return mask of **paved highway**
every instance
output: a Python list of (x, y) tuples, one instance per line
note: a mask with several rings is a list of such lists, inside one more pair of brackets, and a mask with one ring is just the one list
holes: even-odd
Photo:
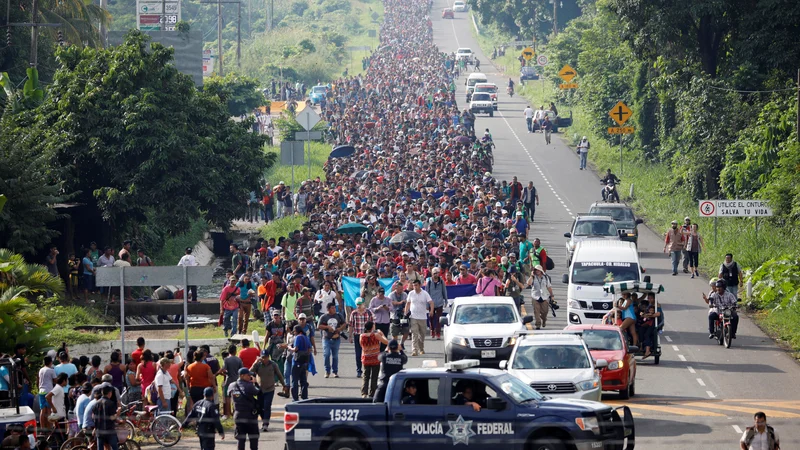
[[(654, 281), (665, 285), (666, 293), (661, 296), (666, 318), (666, 327), (662, 338), (663, 354), (660, 366), (653, 365), (652, 358), (639, 365), (636, 381), (637, 395), (628, 401), (617, 400), (614, 394), (604, 396), (604, 401), (613, 405), (628, 404), (635, 413), (638, 447), (654, 450), (684, 448), (735, 449), (742, 430), (751, 424), (753, 412), (764, 410), (779, 433), (785, 449), (800, 449), (800, 366), (760, 331), (749, 319), (742, 316), (738, 336), (731, 349), (726, 349), (707, 339), (706, 307), (700, 296), (707, 288), (707, 280), (685, 276), (671, 277), (669, 259), (662, 252), (661, 234), (642, 227), (639, 232), (642, 263)], [(497, 72), (472, 35), (471, 21), (466, 13), (456, 13), (456, 20), (439, 19), (445, 1), (436, 0), (432, 14), (435, 42), (442, 51), (453, 52), (458, 47), (470, 47), (476, 53), (489, 80), (500, 87), (499, 110), (492, 119), (482, 115), (476, 121), (476, 130), (490, 129), (496, 143), (494, 176), (509, 180), (516, 175), (523, 184), (533, 179), (541, 200), (530, 237), (539, 237), (557, 263), (551, 272), (556, 296), (562, 306), (558, 317), (549, 321), (547, 328), (562, 328), (566, 323), (566, 285), (559, 283), (565, 268), (563, 233), (567, 231), (574, 215), (585, 211), (600, 195), (599, 177), (591, 171), (578, 171), (578, 157), (557, 134), (550, 145), (545, 145), (543, 134), (528, 134), (522, 114), (526, 100), (516, 97), (510, 100), (504, 93), (508, 77)], [(310, 396), (359, 396), (360, 380), (355, 375), (353, 346), (346, 344), (341, 347), (339, 379), (325, 379), (319, 374), (310, 380)], [(276, 408), (273, 412), (273, 431), (261, 434), (261, 449), (281, 450), (284, 442), (281, 424), (283, 399), (276, 398)], [(410, 358), (409, 367), (420, 367), (424, 358), (443, 362), (442, 341), (426, 342), (426, 356)], [(234, 449), (235, 442), (230, 432), (227, 440), (216, 444), (222, 450)], [(196, 448), (197, 438), (186, 438), (175, 449)], [(463, 105), (463, 76), (456, 99)], [(676, 211), (676, 219), (681, 220), (685, 212)]]

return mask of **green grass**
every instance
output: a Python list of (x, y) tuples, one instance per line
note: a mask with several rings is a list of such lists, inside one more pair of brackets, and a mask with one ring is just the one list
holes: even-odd
[[(380, 26), (383, 22), (384, 16), (383, 3), (368, 0), (360, 1), (354, 0), (351, 2), (354, 12), (357, 12), (357, 20), (364, 30), (362, 34), (349, 36), (346, 46), (368, 46), (374, 50), (379, 44), (379, 38)], [(342, 69), (348, 68), (348, 74), (355, 76), (364, 72), (361, 62), (363, 58), (370, 55), (372, 51), (358, 51), (348, 52), (348, 58), (343, 62)], [(375, 30), (375, 37), (369, 37), (368, 30)], [(374, 12), (378, 15), (374, 21), (371, 16)]]
[(114, 319), (103, 316), (101, 303), (97, 303), (90, 306), (80, 305), (60, 305), (54, 302), (43, 305), (41, 309), (47, 319), (48, 324), (52, 325), (48, 338), (48, 344), (57, 348), (63, 341), (70, 345), (94, 343), (100, 341), (117, 339), (119, 335), (119, 330), (101, 333), (95, 333), (75, 330), (74, 327), (81, 325), (109, 325), (115, 323)]
[[(331, 145), (320, 142), (313, 142), (310, 144), (311, 150), (311, 175), (309, 178), (308, 160), (306, 159), (304, 165), (294, 167), (295, 188), (303, 181), (320, 177), (324, 182), (325, 178), (323, 169), (323, 165), (326, 161), (331, 151)], [(282, 180), (287, 186), (291, 186), (292, 174), (292, 167), (288, 165), (285, 166), (280, 164), (280, 148), (275, 146), (266, 146), (264, 151), (278, 155), (276, 161), (265, 173), (263, 178), (274, 187)], [(308, 157), (307, 150), (304, 157)]]
[(288, 237), (290, 233), (296, 230), (300, 230), (303, 224), (308, 221), (308, 217), (303, 215), (296, 215), (294, 216), (281, 218), (271, 222), (262, 227), (260, 231), (262, 237), (266, 239), (274, 238), (277, 239), (281, 237)]
[(193, 222), (188, 230), (184, 233), (178, 236), (167, 238), (162, 249), (150, 256), (156, 265), (175, 265), (185, 253), (186, 247), (194, 247), (199, 241), (203, 239), (204, 233), (208, 230), (208, 226), (203, 220), (198, 220)]

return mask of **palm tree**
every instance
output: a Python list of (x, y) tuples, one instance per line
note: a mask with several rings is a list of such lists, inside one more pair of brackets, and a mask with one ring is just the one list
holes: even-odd
[(58, 31), (62, 32), (66, 42), (78, 46), (103, 47), (103, 41), (100, 35), (99, 26), (106, 26), (111, 22), (112, 18), (108, 11), (95, 4), (90, 0), (40, 0), (39, 6), (40, 22), (47, 23), (59, 23), (63, 25), (57, 29), (51, 28), (43, 28), (42, 32), (50, 33), (55, 41)]

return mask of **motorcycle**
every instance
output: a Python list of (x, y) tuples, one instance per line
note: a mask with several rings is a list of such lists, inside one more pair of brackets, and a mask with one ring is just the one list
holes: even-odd
[(513, 99), (514, 91), (513, 87), (509, 86), (507, 88), (507, 94), (508, 94), (510, 98), (511, 96)]
[(620, 202), (618, 191), (616, 189), (616, 184), (612, 181), (608, 181), (602, 191), (602, 197), (603, 201), (611, 203)]
[(724, 344), (726, 348), (730, 348), (732, 343), (732, 327), (731, 323), (733, 312), (733, 308), (725, 308), (714, 323), (714, 333), (720, 346)]

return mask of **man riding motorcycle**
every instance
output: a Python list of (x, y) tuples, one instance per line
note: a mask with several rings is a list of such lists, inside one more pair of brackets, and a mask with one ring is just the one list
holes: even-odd
[(709, 339), (716, 338), (714, 331), (714, 325), (717, 320), (724, 309), (730, 308), (732, 313), (731, 320), (731, 337), (735, 340), (738, 327), (739, 319), (738, 315), (736, 311), (737, 299), (732, 293), (726, 291), (726, 283), (723, 279), (715, 282), (716, 291), (709, 296), (704, 293), (702, 296), (704, 301), (708, 304), (709, 308), (708, 320), (709, 332)]
[(606, 183), (611, 182), (615, 184), (619, 184), (620, 180), (616, 175), (612, 173), (610, 168), (608, 168), (606, 173), (604, 177), (600, 181), (604, 183), (602, 184), (608, 184)]
[(513, 96), (514, 92), (514, 81), (510, 78), (509, 78), (507, 86), (507, 93), (509, 96)]

